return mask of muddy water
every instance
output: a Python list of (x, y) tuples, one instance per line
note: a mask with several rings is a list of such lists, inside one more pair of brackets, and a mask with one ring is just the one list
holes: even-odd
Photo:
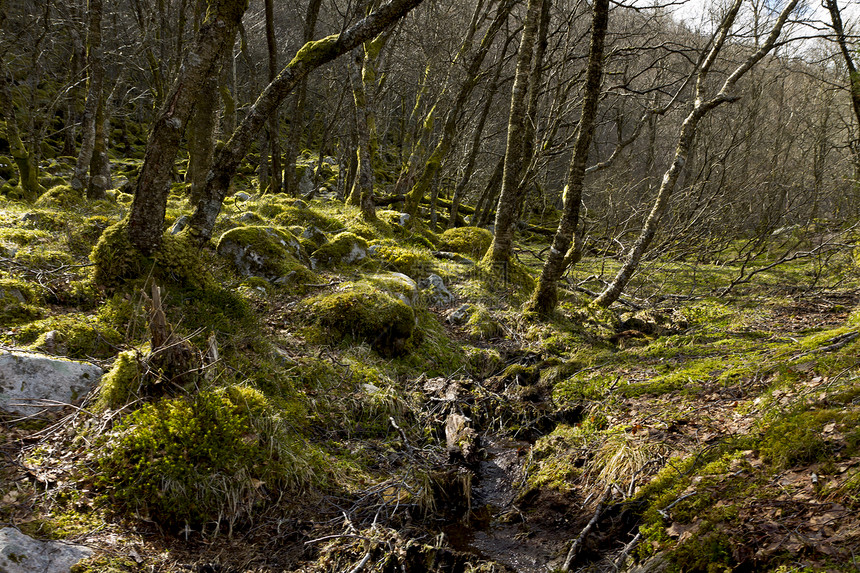
[(564, 545), (570, 540), (565, 527), (559, 527), (557, 523), (548, 523), (520, 511), (514, 503), (517, 492), (517, 486), (523, 476), (523, 464), (527, 457), (529, 444), (491, 436), (483, 438), (483, 445), (488, 455), (478, 464), (472, 490), (472, 512), (458, 523), (448, 526), (444, 530), (452, 547), (457, 550), (473, 554), (481, 558), (495, 561), (521, 573), (541, 573), (562, 565)]

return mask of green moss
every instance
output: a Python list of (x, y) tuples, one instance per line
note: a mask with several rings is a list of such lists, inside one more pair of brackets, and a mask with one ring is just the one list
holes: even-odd
[(196, 527), (211, 522), (233, 524), (248, 518), (257, 504), (263, 501), (270, 492), (296, 491), (316, 482), (320, 462), (312, 448), (300, 446), (276, 407), (260, 394), (250, 389), (221, 392), (205, 391), (191, 398), (164, 399), (145, 405), (125, 418), (99, 453), (95, 485), (120, 511), (145, 517), (174, 530), (187, 524)]
[(312, 253), (311, 258), (324, 265), (341, 264), (348, 264), (357, 262), (363, 259), (367, 256), (367, 252), (368, 244), (366, 240), (350, 232), (341, 232), (333, 237), (326, 243)]
[(313, 297), (304, 301), (305, 308), (317, 326), (323, 329), (323, 337), (337, 341), (346, 339), (368, 342), (379, 352), (386, 355), (394, 355), (401, 354), (409, 348), (415, 327), (415, 313), (406, 303), (382, 290), (365, 283), (348, 284), (340, 291)]
[[(36, 321), (19, 328), (16, 337), (20, 343), (29, 344), (36, 349), (44, 349), (56, 354), (62, 354), (71, 358), (107, 358), (115, 355), (116, 349), (124, 340), (117, 330), (93, 317), (77, 313), (72, 313), (50, 317)], [(54, 331), (57, 335), (53, 341), (54, 349), (47, 343), (45, 335)]]
[(440, 248), (444, 250), (464, 254), (469, 256), (477, 260), (483, 257), (492, 242), (493, 237), (491, 232), (485, 229), (477, 227), (460, 227), (446, 230), (440, 237)]
[(82, 560), (71, 568), (69, 573), (133, 573), (140, 570), (140, 566), (136, 562), (129, 558), (104, 555), (99, 555)]
[(373, 256), (381, 260), (385, 268), (411, 276), (421, 276), (432, 272), (434, 268), (435, 260), (429, 252), (424, 249), (418, 248), (408, 248), (396, 246), (389, 244), (375, 244), (372, 250)]
[(79, 207), (83, 204), (84, 200), (82, 192), (74, 190), (70, 185), (57, 185), (44, 193), (37, 199), (36, 206), (63, 209), (73, 209)]
[(319, 280), (317, 275), (300, 262), (299, 257), (305, 260), (306, 256), (299, 241), (288, 230), (275, 227), (261, 227), (251, 226), (232, 229), (224, 233), (218, 241), (217, 252), (222, 256), (232, 261), (238, 271), (244, 276), (258, 276), (272, 280), (297, 284), (313, 283)]
[(98, 284), (110, 287), (117, 287), (132, 281), (153, 277), (162, 284), (176, 284), (196, 288), (205, 288), (213, 282), (204, 266), (199, 248), (194, 241), (183, 234), (176, 235), (164, 234), (159, 250), (151, 256), (144, 255), (133, 246), (128, 237), (126, 223), (123, 221), (105, 229), (89, 257), (95, 265), (93, 279)]
[(101, 409), (107, 408), (116, 409), (126, 405), (136, 397), (139, 390), (141, 375), (137, 353), (133, 351), (126, 351), (119, 354), (110, 370), (104, 375), (100, 383), (97, 407)]
[(316, 41), (308, 42), (302, 46), (293, 59), (287, 66), (291, 68), (301, 66), (309, 66), (313, 67), (317, 62), (321, 62), (328, 58), (335, 48), (340, 35), (334, 34)]
[(325, 232), (331, 232), (340, 230), (344, 227), (338, 220), (330, 216), (323, 214), (312, 208), (298, 208), (294, 206), (285, 207), (282, 212), (275, 217), (274, 222), (279, 225), (286, 227), (296, 225), (306, 228), (315, 228)]
[[(774, 464), (778, 469), (784, 469), (798, 464), (815, 462), (825, 458), (830, 452), (822, 432), (823, 426), (829, 423), (843, 421), (845, 413), (835, 410), (807, 410), (778, 419), (764, 433), (760, 449), (762, 457)], [(851, 426), (857, 424), (855, 419)]]
[(41, 317), (45, 313), (38, 305), (42, 303), (42, 294), (40, 289), (33, 285), (24, 281), (12, 279), (0, 279), (0, 322), (11, 324), (28, 321)]
[(48, 231), (57, 231), (65, 229), (69, 222), (69, 218), (68, 214), (62, 214), (47, 210), (35, 210), (27, 213), (22, 217), (21, 221), (24, 228)]
[(504, 330), (500, 323), (496, 320), (486, 307), (482, 305), (473, 305), (474, 310), (466, 323), (466, 330), (473, 336), (484, 339), (488, 339), (498, 337), (504, 335)]
[(51, 236), (48, 232), (41, 230), (35, 230), (15, 228), (0, 228), (0, 241), (14, 244), (20, 246), (32, 245), (46, 242)]
[(35, 270), (53, 270), (63, 266), (72, 265), (77, 264), (75, 258), (71, 256), (67, 250), (63, 250), (48, 248), (34, 248), (30, 247), (19, 250), (15, 256), (15, 260), (30, 269)]

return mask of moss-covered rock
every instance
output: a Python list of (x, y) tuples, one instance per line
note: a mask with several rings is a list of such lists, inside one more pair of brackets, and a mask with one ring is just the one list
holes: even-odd
[(493, 236), (491, 232), (485, 229), (477, 227), (461, 227), (447, 230), (440, 236), (440, 247), (441, 249), (467, 255), (477, 260), (483, 257), (492, 242)]
[(351, 264), (365, 259), (367, 255), (368, 244), (366, 240), (350, 232), (343, 232), (336, 235), (318, 249), (312, 253), (311, 258), (323, 265), (332, 265)]
[(401, 247), (385, 243), (372, 245), (368, 252), (375, 258), (381, 260), (385, 268), (414, 277), (426, 275), (432, 271), (435, 262), (433, 257), (426, 249)]
[(382, 355), (397, 355), (407, 351), (415, 329), (415, 314), (412, 308), (399, 298), (383, 290), (365, 283), (352, 283), (337, 292), (313, 297), (304, 301), (304, 305), (316, 326), (320, 328), (323, 338), (336, 341), (347, 339), (366, 342)]
[(116, 354), (117, 347), (123, 342), (123, 338), (115, 328), (92, 317), (76, 313), (71, 313), (35, 321), (20, 328), (16, 334), (16, 338), (20, 343), (29, 344), (34, 348), (58, 355), (63, 355), (73, 358), (108, 358)]
[(47, 210), (36, 210), (25, 213), (21, 218), (20, 223), (21, 227), (27, 229), (37, 229), (47, 231), (57, 231), (65, 228), (68, 222), (68, 215), (66, 215)]
[(35, 286), (21, 280), (9, 279), (0, 279), (0, 322), (10, 324), (29, 321), (43, 316), (44, 310), (38, 306), (42, 301), (42, 294)]
[(68, 185), (58, 185), (43, 193), (37, 200), (35, 206), (62, 209), (72, 209), (80, 206), (84, 203), (84, 198), (82, 192), (74, 189)]
[(110, 370), (103, 376), (100, 385), (97, 406), (101, 409), (107, 408), (116, 409), (127, 404), (136, 397), (140, 388), (141, 374), (137, 353), (133, 351), (126, 351), (119, 354)]
[(4, 179), (8, 180), (12, 178), (16, 175), (16, 168), (14, 163), (12, 159), (4, 155), (0, 155), (0, 176)]
[(194, 241), (183, 234), (163, 236), (162, 243), (157, 252), (150, 256), (145, 255), (133, 246), (128, 237), (126, 223), (122, 221), (104, 230), (90, 255), (91, 260), (95, 263), (93, 278), (96, 283), (105, 286), (116, 287), (135, 280), (152, 276), (163, 283), (175, 284), (195, 288), (205, 288), (211, 285), (211, 280), (201, 258), (200, 248)]
[(225, 232), (218, 241), (217, 250), (218, 254), (232, 262), (242, 276), (257, 276), (272, 280), (279, 280), (302, 284), (316, 281), (318, 277), (303, 264), (298, 257), (305, 258), (306, 256), (299, 240), (289, 231), (276, 227), (239, 227)]
[(296, 225), (305, 228), (314, 227), (326, 232), (332, 232), (340, 230), (344, 227), (337, 219), (321, 213), (315, 209), (309, 208), (302, 208), (294, 206), (284, 207), (282, 212), (275, 217), (274, 222), (279, 225), (284, 226), (291, 226)]
[(106, 494), (119, 510), (150, 519), (170, 529), (177, 530), (186, 525), (194, 527), (214, 522), (232, 525), (247, 518), (257, 504), (271, 492), (294, 491), (314, 483), (320, 465), (312, 449), (300, 444), (281, 415), (281, 410), (251, 387), (224, 391), (204, 391), (192, 397), (163, 399), (143, 406), (125, 419), (99, 451), (95, 486)]

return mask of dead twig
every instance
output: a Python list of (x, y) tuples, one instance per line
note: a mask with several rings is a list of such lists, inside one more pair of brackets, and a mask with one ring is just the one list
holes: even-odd
[(601, 516), (605, 507), (605, 502), (611, 491), (611, 487), (607, 486), (598, 501), (595, 512), (588, 524), (583, 528), (578, 537), (571, 546), (561, 570), (565, 572), (569, 571), (571, 563), (580, 549), (585, 539)]

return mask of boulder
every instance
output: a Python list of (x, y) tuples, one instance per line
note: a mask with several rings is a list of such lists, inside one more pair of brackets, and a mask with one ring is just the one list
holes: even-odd
[(385, 290), (397, 297), (411, 307), (415, 306), (419, 290), (417, 284), (412, 278), (405, 274), (397, 272), (386, 272), (365, 277), (367, 282)]
[(447, 306), (453, 302), (455, 297), (448, 289), (445, 285), (442, 278), (435, 274), (431, 274), (426, 278), (421, 280), (418, 284), (427, 297), (429, 302), (433, 306)]
[(477, 227), (461, 227), (446, 230), (441, 236), (440, 239), (441, 246), (444, 251), (449, 251), (464, 254), (474, 258), (481, 258), (486, 252), (493, 240), (493, 236), (490, 231)]
[(448, 314), (446, 320), (451, 324), (462, 325), (470, 318), (473, 308), (472, 304), (465, 303), (453, 311)]
[(219, 255), (232, 261), (239, 273), (245, 276), (255, 276), (273, 280), (297, 272), (308, 275), (306, 279), (311, 280), (308, 268), (300, 269), (307, 258), (298, 239), (289, 231), (275, 227), (257, 226), (235, 228), (224, 233), (218, 242), (217, 251)]
[(82, 560), (89, 557), (93, 554), (93, 550), (85, 546), (69, 544), (59, 541), (41, 541), (33, 539), (12, 527), (0, 528), (0, 570), (4, 573), (68, 573), (72, 567)]
[(100, 382), (103, 373), (102, 369), (92, 364), (60, 359), (40, 354), (0, 350), (0, 409), (24, 415), (36, 414), (46, 407), (39, 401), (55, 401), (63, 404), (76, 402)]
[(318, 249), (312, 253), (311, 259), (325, 265), (351, 264), (360, 261), (367, 257), (368, 253), (368, 244), (366, 240), (350, 232), (341, 232), (333, 237)]

